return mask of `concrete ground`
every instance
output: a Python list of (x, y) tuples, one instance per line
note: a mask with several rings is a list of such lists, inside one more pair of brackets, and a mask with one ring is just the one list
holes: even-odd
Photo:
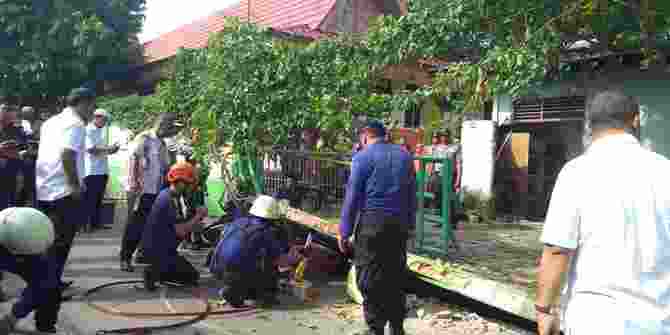
[[(256, 313), (224, 317), (213, 316), (192, 326), (161, 333), (166, 334), (194, 334), (237, 335), (248, 334), (345, 335), (363, 326), (360, 307), (352, 304), (346, 295), (344, 278), (313, 278), (314, 285), (320, 289), (320, 296), (313, 304), (304, 304), (292, 296), (282, 295), (281, 306)], [(119, 271), (118, 257), (123, 218), (119, 218), (113, 229), (77, 236), (66, 271), (66, 279), (75, 281), (75, 291), (80, 293), (99, 285), (116, 281), (141, 279), (141, 267), (132, 274)], [(102, 306), (124, 312), (197, 312), (203, 309), (203, 304), (188, 293), (169, 288), (162, 288), (153, 294), (131, 286), (111, 287), (93, 295), (93, 302)], [(127, 318), (108, 315), (91, 308), (86, 300), (81, 297), (76, 298), (63, 304), (60, 316), (60, 325), (64, 334), (83, 335), (95, 334), (99, 330), (133, 327), (144, 325), (164, 325), (185, 319), (143, 318)], [(432, 313), (437, 315), (440, 311), (447, 316), (429, 319), (425, 308), (416, 309), (406, 323), (407, 334), (518, 334), (525, 333), (478, 318), (470, 313), (448, 311), (444, 313), (449, 308), (444, 305)], [(11, 297), (17, 297), (25, 284), (17, 277), (9, 274), (1, 284)], [(208, 273), (202, 266), (205, 257), (205, 253), (194, 253), (186, 256), (200, 268), (204, 277), (203, 284), (205, 288), (216, 288), (216, 281), (207, 277)], [(31, 315), (19, 323), (19, 329), (34, 329)], [(3, 310), (10, 308), (10, 302), (0, 305)], [(468, 331), (474, 321), (478, 330)], [(117, 213), (124, 213), (122, 208)]]

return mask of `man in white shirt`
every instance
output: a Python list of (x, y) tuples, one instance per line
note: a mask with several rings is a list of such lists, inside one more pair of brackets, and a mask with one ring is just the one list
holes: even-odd
[(86, 202), (86, 207), (89, 211), (88, 224), (88, 228), (92, 230), (104, 228), (100, 219), (100, 211), (108, 180), (109, 169), (108, 164), (108, 156), (116, 153), (119, 149), (119, 145), (107, 146), (105, 140), (104, 131), (108, 119), (108, 115), (106, 111), (102, 109), (97, 109), (94, 113), (94, 117), (86, 128), (86, 150), (84, 155), (85, 167), (85, 172), (84, 183), (86, 190), (85, 196)]
[(62, 277), (63, 270), (69, 254), (75, 234), (79, 226), (85, 223), (80, 209), (82, 197), (83, 157), (85, 146), (85, 126), (93, 111), (96, 97), (94, 91), (86, 88), (73, 89), (66, 101), (67, 106), (63, 111), (44, 122), (41, 129), (41, 136), (42, 140), (39, 145), (36, 167), (36, 191), (39, 208), (53, 220), (56, 237), (53, 246), (46, 252), (51, 260), (57, 264), (58, 278)]
[(633, 134), (639, 126), (639, 106), (635, 100), (617, 91), (606, 91), (595, 96), (587, 111), (592, 130), (593, 142), (584, 154), (566, 164), (560, 172), (554, 188), (541, 239), (545, 246), (540, 267), (536, 305), (539, 335), (557, 334), (559, 315), (552, 307), (557, 300), (561, 287), (565, 284), (560, 311), (565, 321), (565, 331), (567, 335), (598, 334), (670, 334), (670, 328), (667, 322), (670, 312), (670, 180), (667, 176), (670, 169), (669, 160), (642, 147)]
[[(168, 169), (171, 163), (165, 139), (175, 136), (181, 130), (177, 120), (176, 114), (167, 112), (160, 115), (151, 129), (138, 135), (130, 149), (128, 168), (128, 190), (127, 194), (129, 211), (126, 225), (124, 232), (120, 256), (120, 267), (122, 271), (130, 272), (134, 271), (131, 260), (133, 255), (140, 244), (145, 223), (154, 201), (162, 189), (167, 186), (165, 179)], [(142, 260), (142, 256), (136, 259)]]

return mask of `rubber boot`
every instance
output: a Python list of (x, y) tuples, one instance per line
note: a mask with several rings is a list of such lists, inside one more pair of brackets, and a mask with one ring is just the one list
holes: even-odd
[(220, 292), (220, 296), (224, 299), (225, 299), (228, 304), (234, 308), (241, 308), (245, 307), (244, 300), (238, 295), (233, 293), (230, 287), (224, 287)]
[(143, 275), (144, 286), (147, 291), (155, 291), (157, 288), (157, 284), (156, 286), (157, 281), (154, 277), (153, 271), (152, 271), (151, 267), (147, 267), (144, 272)]

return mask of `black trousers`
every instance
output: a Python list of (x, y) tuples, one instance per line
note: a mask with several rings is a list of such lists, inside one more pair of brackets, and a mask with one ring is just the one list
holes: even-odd
[(23, 256), (21, 257), (16, 257), (15, 264), (11, 264), (11, 269), (7, 272), (12, 272), (19, 276), (30, 286), (37, 286), (42, 288), (37, 291), (24, 291), (21, 298), (13, 308), (15, 312), (21, 311), (28, 312), (32, 306), (27, 305), (29, 294), (36, 293), (43, 295), (41, 299), (41, 304), (35, 307), (35, 312), (34, 316), (36, 327), (38, 331), (46, 331), (53, 328), (56, 324), (58, 320), (58, 315), (61, 305), (61, 296), (62, 292), (59, 286), (50, 282), (50, 285), (45, 285), (42, 271), (46, 268), (55, 268), (47, 262), (52, 262), (49, 258), (41, 256)]
[(17, 197), (17, 202), (20, 206), (24, 206), (24, 204), (28, 204), (30, 206), (36, 206), (37, 202), (36, 200), (35, 179), (36, 161), (31, 159), (23, 161), (23, 167), (22, 171), (24, 180), (23, 185)]
[(75, 200), (68, 195), (67, 197), (53, 201), (39, 201), (40, 210), (50, 218), (54, 226), (55, 237), (53, 245), (47, 251), (47, 255), (51, 262), (55, 262), (57, 270), (58, 278), (62, 277), (65, 265), (71, 249), (76, 232), (85, 219), (80, 214), (80, 206), (81, 202)]
[(357, 268), (357, 285), (364, 299), (363, 306), (365, 320), (370, 330), (377, 335), (383, 335), (386, 324), (390, 323), (391, 327), (398, 330), (402, 329), (406, 313), (405, 290), (408, 273), (406, 263), (406, 254), (409, 224), (406, 219), (378, 212), (366, 212), (361, 215), (354, 244), (354, 262)]
[(96, 227), (101, 226), (101, 208), (108, 180), (108, 175), (91, 175), (84, 178), (84, 182), (86, 186), (86, 192), (85, 196), (86, 204), (86, 208), (89, 212), (87, 224), (91, 227)]
[(262, 299), (277, 296), (279, 289), (279, 274), (276, 267), (271, 266), (271, 261), (264, 260), (262, 265), (257, 267), (255, 271), (242, 271), (238, 266), (226, 265), (224, 268), (224, 272), (220, 275), (223, 282), (223, 297), (234, 305), (242, 304), (245, 299)]
[[(431, 200), (428, 200), (428, 206), (432, 209), (436, 210), (441, 213), (442, 209), (442, 200), (443, 194), (441, 184), (442, 177), (441, 174), (443, 172), (436, 172), (429, 178), (429, 183), (431, 191), (435, 196), (435, 198)], [(449, 202), (449, 222), (452, 228), (455, 229), (457, 221), (461, 219), (460, 215), (457, 212), (456, 201), (458, 200), (452, 198)], [(456, 196), (456, 193), (452, 193), (452, 197)]]
[(145, 226), (146, 221), (150, 212), (157, 195), (153, 194), (141, 194), (139, 202), (139, 207), (134, 211), (134, 200), (132, 205), (129, 197), (129, 217), (125, 226), (122, 240), (121, 255), (121, 261), (130, 261), (134, 253), (140, 245)]
[(156, 282), (171, 282), (186, 285), (194, 285), (198, 282), (200, 275), (193, 265), (189, 262), (181, 255), (177, 255), (176, 259), (171, 262), (166, 262), (159, 257), (149, 257), (150, 265), (145, 268), (146, 276)]

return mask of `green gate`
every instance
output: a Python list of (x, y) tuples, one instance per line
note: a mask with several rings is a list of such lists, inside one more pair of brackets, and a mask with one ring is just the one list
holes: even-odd
[[(449, 158), (440, 158), (428, 156), (416, 157), (420, 164), (420, 168), (417, 174), (417, 198), (416, 239), (415, 248), (417, 253), (445, 256), (453, 238), (453, 232), (450, 220), (452, 207), (450, 205), (456, 198), (452, 185), (453, 163)], [(426, 208), (426, 199), (435, 199), (436, 195), (427, 191), (428, 179), (427, 164), (435, 164), (442, 164), (440, 185), (442, 196), (440, 206), (441, 210), (438, 211)], [(437, 232), (432, 228), (437, 224), (439, 228)]]

